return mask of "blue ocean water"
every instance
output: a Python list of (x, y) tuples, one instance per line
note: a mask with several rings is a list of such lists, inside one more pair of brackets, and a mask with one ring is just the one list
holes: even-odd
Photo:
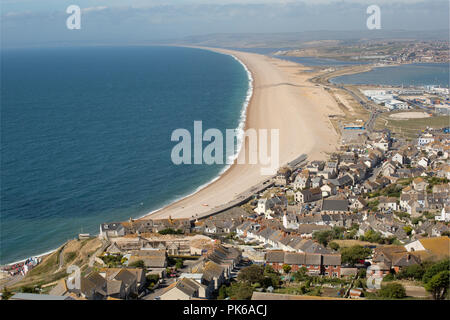
[(449, 87), (449, 64), (435, 63), (421, 63), (419, 64), (408, 64), (397, 66), (376, 68), (368, 72), (341, 76), (329, 80), (333, 83), (346, 84), (364, 84), (406, 86), (416, 86), (439, 85), (445, 87)]
[(138, 217), (194, 192), (199, 187), (214, 179), (224, 169), (224, 165), (173, 165), (170, 157), (172, 148), (177, 143), (170, 140), (172, 131), (178, 128), (186, 128), (192, 133), (194, 120), (203, 120), (203, 130), (210, 128), (226, 129), (238, 127), (243, 106), (249, 87), (247, 72), (234, 57), (197, 49), (169, 47), (88, 47), (80, 48), (2, 50), (1, 95), (0, 265), (51, 250), (82, 232), (98, 233), (100, 223)]

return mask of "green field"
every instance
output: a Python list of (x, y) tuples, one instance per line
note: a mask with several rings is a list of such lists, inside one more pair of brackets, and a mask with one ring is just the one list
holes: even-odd
[(388, 117), (393, 113), (386, 113), (378, 117), (375, 124), (375, 130), (381, 130), (387, 128), (393, 133), (402, 137), (407, 138), (416, 138), (420, 132), (428, 127), (435, 128), (442, 128), (450, 125), (450, 116), (436, 116), (428, 118), (413, 119), (403, 120), (395, 120)]

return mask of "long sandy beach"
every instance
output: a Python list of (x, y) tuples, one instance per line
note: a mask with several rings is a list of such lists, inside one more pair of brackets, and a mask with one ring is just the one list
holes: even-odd
[[(253, 94), (247, 109), (247, 115), (245, 129), (279, 129), (279, 147), (280, 167), (302, 154), (308, 154), (308, 160), (322, 160), (326, 158), (326, 153), (334, 151), (338, 146), (338, 136), (329, 119), (329, 115), (342, 114), (334, 99), (321, 86), (312, 84), (308, 80), (317, 74), (306, 72), (307, 68), (295, 63), (257, 54), (220, 49), (204, 48), (205, 49), (235, 56), (250, 70), (253, 78)], [(267, 180), (271, 176), (261, 175), (260, 164), (239, 164), (235, 163), (218, 179), (196, 193), (142, 218), (191, 218), (211, 210), (232, 200), (239, 194), (257, 184)], [(248, 152), (248, 144), (246, 144), (247, 149), (242, 151)]]

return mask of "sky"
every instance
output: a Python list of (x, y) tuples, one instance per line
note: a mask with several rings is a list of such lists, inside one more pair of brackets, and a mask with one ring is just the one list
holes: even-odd
[[(153, 42), (214, 33), (264, 33), (297, 32), (316, 30), (344, 31), (359, 30), (367, 30), (366, 21), (369, 15), (365, 12), (369, 5), (379, 5), (381, 12), (381, 29), (386, 30), (432, 30), (449, 28), (449, 0), (260, 0), (69, 0), (0, 0), (1, 43), (2, 47), (52, 46), (60, 44), (93, 43), (109, 43), (120, 44)], [(70, 5), (78, 5), (81, 9), (81, 30), (69, 30), (66, 26), (67, 15), (66, 8)]]

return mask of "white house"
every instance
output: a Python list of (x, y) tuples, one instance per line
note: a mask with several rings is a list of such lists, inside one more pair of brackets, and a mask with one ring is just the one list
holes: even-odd
[(429, 167), (428, 166), (428, 159), (426, 157), (422, 157), (417, 163), (417, 165), (421, 166), (425, 168)]
[(397, 152), (392, 158), (392, 161), (396, 162), (403, 165), (405, 161), (405, 157), (401, 154)]
[(430, 142), (434, 142), (434, 138), (432, 134), (427, 133), (422, 135), (421, 135), (418, 140), (418, 146), (423, 146), (429, 144)]
[(435, 220), (437, 221), (448, 222), (450, 221), (450, 207), (448, 206), (444, 206), (444, 208), (442, 208), (441, 215), (439, 216), (435, 216)]

